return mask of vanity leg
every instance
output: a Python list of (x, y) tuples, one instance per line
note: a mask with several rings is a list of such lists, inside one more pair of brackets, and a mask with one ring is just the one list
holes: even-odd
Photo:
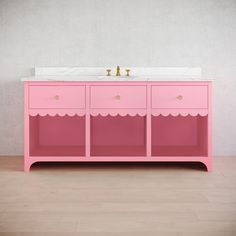
[(208, 172), (212, 172), (212, 162), (210, 158), (209, 160), (201, 162), (206, 166), (206, 168)]
[(26, 160), (24, 160), (24, 172), (28, 173), (29, 171), (30, 173), (30, 168), (32, 163)]

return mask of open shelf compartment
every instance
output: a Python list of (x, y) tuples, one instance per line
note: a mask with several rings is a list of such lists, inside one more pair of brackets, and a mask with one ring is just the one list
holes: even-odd
[(137, 115), (133, 116), (125, 115), (127, 116), (122, 116), (118, 115), (114, 116), (109, 115), (105, 116), (98, 115), (96, 116), (91, 116), (91, 156), (146, 156), (146, 116), (141, 116)]
[(29, 129), (30, 131), (29, 135), (30, 137), (30, 156), (85, 156), (85, 116), (80, 116), (76, 115), (72, 116), (64, 115), (66, 116), (58, 116), (60, 115), (50, 116), (49, 115), (43, 116), (38, 115), (29, 117), (30, 125)]
[(174, 116), (170, 115), (166, 116), (158, 115), (160, 116), (152, 116), (152, 156), (207, 156), (207, 148), (208, 144), (207, 135), (207, 123), (208, 121), (207, 116), (199, 116), (201, 115), (193, 116), (189, 115), (185, 116), (177, 115), (179, 116)]

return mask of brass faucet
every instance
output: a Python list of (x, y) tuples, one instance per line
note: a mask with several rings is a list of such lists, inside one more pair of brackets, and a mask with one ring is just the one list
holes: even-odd
[(121, 67), (117, 66), (116, 71), (116, 76), (120, 76), (121, 75), (120, 72), (120, 68)]

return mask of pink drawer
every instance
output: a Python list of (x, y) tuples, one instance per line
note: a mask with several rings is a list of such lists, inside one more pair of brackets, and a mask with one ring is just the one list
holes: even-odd
[(66, 86), (30, 86), (29, 89), (29, 108), (84, 108), (85, 106), (85, 87), (83, 86), (68, 86), (64, 85)]
[(208, 93), (207, 86), (187, 86), (182, 85), (178, 86), (152, 86), (152, 108), (203, 108), (207, 108), (208, 98), (207, 99)]
[(91, 86), (91, 92), (90, 97), (91, 99), (90, 104), (91, 108), (111, 108), (109, 109), (116, 108), (146, 108), (146, 86)]

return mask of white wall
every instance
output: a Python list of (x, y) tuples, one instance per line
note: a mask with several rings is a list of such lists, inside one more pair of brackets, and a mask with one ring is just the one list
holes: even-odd
[(31, 75), (33, 66), (109, 66), (113, 65), (138, 66), (199, 66), (203, 68), (203, 77), (214, 79), (214, 155), (236, 155), (236, 102), (236, 0), (230, 0), (82, 0), (37, 0), (0, 0), (0, 154), (14, 155), (23, 154), (23, 89), (19, 77)]

